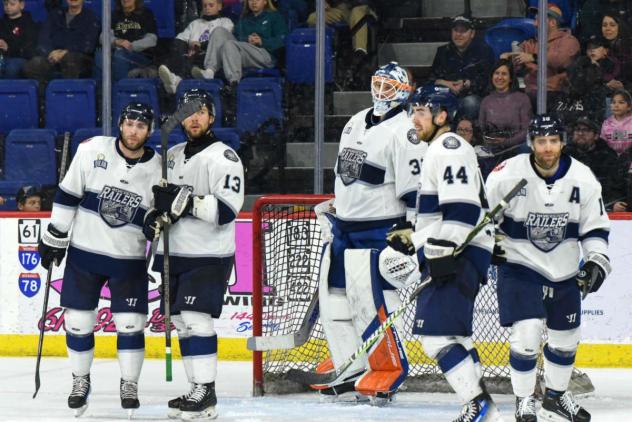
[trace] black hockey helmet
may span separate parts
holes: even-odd
[[[542,136],[550,136],[559,135],[562,143],[564,146],[566,143],[566,131],[564,126],[560,119],[551,114],[544,113],[535,115],[531,120],[528,128],[527,141],[528,145],[532,147],[532,141],[535,137]]]
[[[154,126],[154,114],[152,108],[148,105],[144,103],[138,102],[131,102],[121,111],[118,122],[119,127],[123,123],[125,119],[136,120],[146,123],[149,127],[150,133],[153,132]]]
[[[434,85],[425,85],[416,89],[409,99],[409,114],[412,114],[412,107],[429,107],[434,117],[441,111],[446,111],[448,116],[447,119],[446,124],[452,121],[456,114],[458,107],[458,100],[456,96],[450,92],[448,88]]]
[[[212,116],[215,116],[215,109],[213,96],[206,90],[198,88],[193,88],[184,92],[182,96],[179,99],[178,103],[178,107],[180,107],[184,104],[194,99],[199,99],[207,108],[209,112]]]

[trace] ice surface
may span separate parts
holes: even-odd
[[[395,403],[383,409],[364,405],[321,403],[316,394],[305,394],[256,398],[251,397],[252,374],[250,363],[220,361],[217,384],[219,421],[250,422],[274,422],[307,421],[330,422],[452,421],[461,409],[454,394],[399,393]],[[119,369],[116,360],[95,359],[91,373],[92,391],[89,408],[81,418],[75,419],[71,410],[67,408],[66,401],[71,385],[71,376],[67,358],[42,358],[42,386],[36,399],[31,399],[34,389],[35,358],[0,358],[0,421],[97,421],[101,422],[127,420],[127,413],[119,407]],[[593,395],[580,398],[580,402],[593,416],[594,422],[613,422],[632,421],[632,369],[587,369],[588,373],[597,390]],[[166,421],[167,400],[189,390],[180,361],[174,361],[174,380],[171,384],[164,381],[164,361],[146,359],[139,384],[140,409],[135,414],[135,421]],[[510,396],[494,396],[506,421],[513,420],[514,399]]]

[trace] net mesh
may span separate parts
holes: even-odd
[[[261,226],[255,230],[261,230],[262,277],[263,293],[262,332],[263,336],[271,336],[296,333],[300,328],[313,295],[317,295],[319,264],[321,259],[322,245],[320,230],[313,211],[314,204],[298,204],[292,201],[286,204],[266,204],[260,208]],[[477,297],[475,306],[473,339],[481,360],[486,386],[493,393],[511,393],[510,375],[508,363],[509,351],[509,330],[499,325],[496,292],[496,267],[491,267],[487,284],[482,286]],[[321,324],[318,320],[313,326],[309,340],[299,348],[265,352],[263,356],[264,392],[279,394],[306,391],[306,387],[285,379],[284,374],[290,369],[313,371],[317,365],[329,357],[327,346]],[[411,335],[414,319],[414,306],[410,307],[395,325],[404,342],[410,367],[409,375],[403,388],[409,391],[423,391],[446,392],[452,391],[445,381],[435,361],[425,355],[418,337]],[[575,393],[591,392],[592,385],[585,375],[575,371],[574,378],[583,379],[581,390],[575,386]],[[398,292],[403,301],[414,289],[415,285]]]

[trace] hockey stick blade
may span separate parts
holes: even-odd
[[[198,99],[192,99],[181,106],[177,109],[175,113],[168,118],[166,122],[162,125],[161,130],[162,133],[170,134],[181,122],[198,111],[203,107],[203,103]]]
[[[426,277],[421,283],[400,306],[393,311],[388,317],[356,350],[337,370],[324,373],[307,372],[296,369],[291,369],[287,374],[287,378],[293,381],[306,385],[314,385],[330,387],[339,383],[345,378],[346,372],[360,356],[364,355],[382,336],[390,326],[392,326],[397,318],[405,312],[409,305],[415,302],[416,298],[425,288],[429,286],[432,280]],[[455,255],[459,255],[477,234],[483,230],[495,217],[500,212],[507,207],[512,198],[514,198],[527,183],[527,179],[521,179],[501,200],[494,208],[487,213],[480,223],[472,229],[463,242],[455,251]]]

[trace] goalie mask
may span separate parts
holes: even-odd
[[[540,114],[535,116],[534,116],[530,122],[528,129],[527,140],[529,147],[532,147],[534,138],[541,136],[552,136],[559,135],[562,145],[566,145],[566,131],[562,122],[556,117],[550,114]]]
[[[372,78],[371,87],[371,91],[373,102],[373,115],[378,116],[382,116],[392,109],[400,105],[405,104],[412,90],[407,71],[401,67],[395,62],[391,62],[388,64],[380,67],[375,73]]]
[[[153,133],[154,127],[154,114],[152,110],[151,106],[144,103],[136,102],[132,102],[127,105],[121,112],[119,116],[118,123],[119,128],[126,119],[139,121],[147,124],[149,128],[149,134]]]

